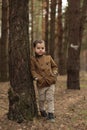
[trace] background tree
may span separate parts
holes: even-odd
[[[63,24],[62,19],[63,21],[62,14],[62,0],[58,0],[58,32],[57,30],[58,34],[57,32],[58,38],[57,37],[58,41],[57,40],[58,44],[57,42],[58,48],[57,53],[58,51],[57,55],[58,53],[58,62],[59,74],[61,75],[65,74],[66,70],[65,65],[64,55],[64,51],[63,38]]]
[[[45,40],[46,44],[46,50],[48,54],[49,50],[49,0],[43,0],[43,13],[42,17],[43,15],[42,20],[43,26],[42,27],[42,31],[43,33],[42,38]],[[45,13],[44,14],[44,12],[45,12]]]
[[[51,0],[51,4],[50,2],[51,5],[50,10],[51,8],[50,19],[50,36],[49,47],[49,51],[52,57],[54,58],[54,52],[55,38],[55,21],[56,7],[56,0],[54,1],[55,0]]]
[[[87,17],[87,0],[83,0],[82,8],[81,8],[80,21],[80,49],[82,44],[82,39],[83,35],[84,27]]]
[[[86,36],[87,30],[87,1],[85,0],[81,3],[81,13],[80,26],[80,38],[81,52],[81,58],[80,62],[81,66],[80,64],[81,67],[81,71],[82,70],[87,72],[87,36],[86,38],[87,34]]]
[[[80,0],[76,1],[75,0],[71,1],[73,0],[68,0],[68,6],[69,4],[68,10],[69,28],[68,40],[69,44],[68,53],[67,70],[67,88],[70,89],[80,89],[79,75],[80,67],[80,52],[79,54],[80,50]]]
[[[9,21],[9,71],[10,81],[11,87],[8,93],[9,97],[9,107],[8,118],[12,120],[16,120],[17,122],[21,122],[24,120],[29,120],[36,116],[37,116],[37,107],[35,97],[34,89],[30,71],[30,62],[29,43],[29,35],[28,28],[29,24],[28,9],[28,0],[20,0],[22,1],[17,0],[13,1],[14,0],[9,0]]]
[[[63,29],[63,40],[62,38],[63,45],[63,50],[64,62],[64,66],[63,64],[65,75],[67,72],[67,61],[68,47],[68,30],[69,32],[68,28],[69,24],[67,23],[69,22],[68,19],[68,7],[67,7],[63,15],[64,26]]]

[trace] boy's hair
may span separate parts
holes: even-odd
[[[44,43],[45,45],[45,41],[43,40],[35,40],[33,43],[33,47],[35,48],[38,43]]]

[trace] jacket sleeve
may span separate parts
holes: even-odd
[[[41,77],[36,71],[35,61],[33,57],[31,57],[31,72],[33,79],[40,79]]]
[[[50,57],[51,66],[53,73],[53,74],[57,75],[58,73],[58,69],[57,65],[54,60],[53,60],[51,56]]]

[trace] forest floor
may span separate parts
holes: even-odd
[[[41,118],[36,119],[36,118],[32,121],[26,122],[22,122],[24,123],[19,124],[13,121],[9,120],[8,121],[7,115],[9,102],[8,104],[8,94],[9,82],[2,83],[1,81],[0,86],[0,130],[87,130],[87,73],[81,73],[80,78],[81,89],[79,90],[67,90],[66,85],[66,76],[58,76],[56,87],[55,98],[55,112],[56,118],[54,123],[50,122],[49,121],[45,119],[40,117]]]

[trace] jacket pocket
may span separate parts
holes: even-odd
[[[42,77],[38,79],[37,84],[39,88],[42,88],[47,86],[46,80]]]
[[[46,76],[46,81],[48,85],[51,85],[56,83],[56,77],[52,75],[51,75],[47,77]]]

